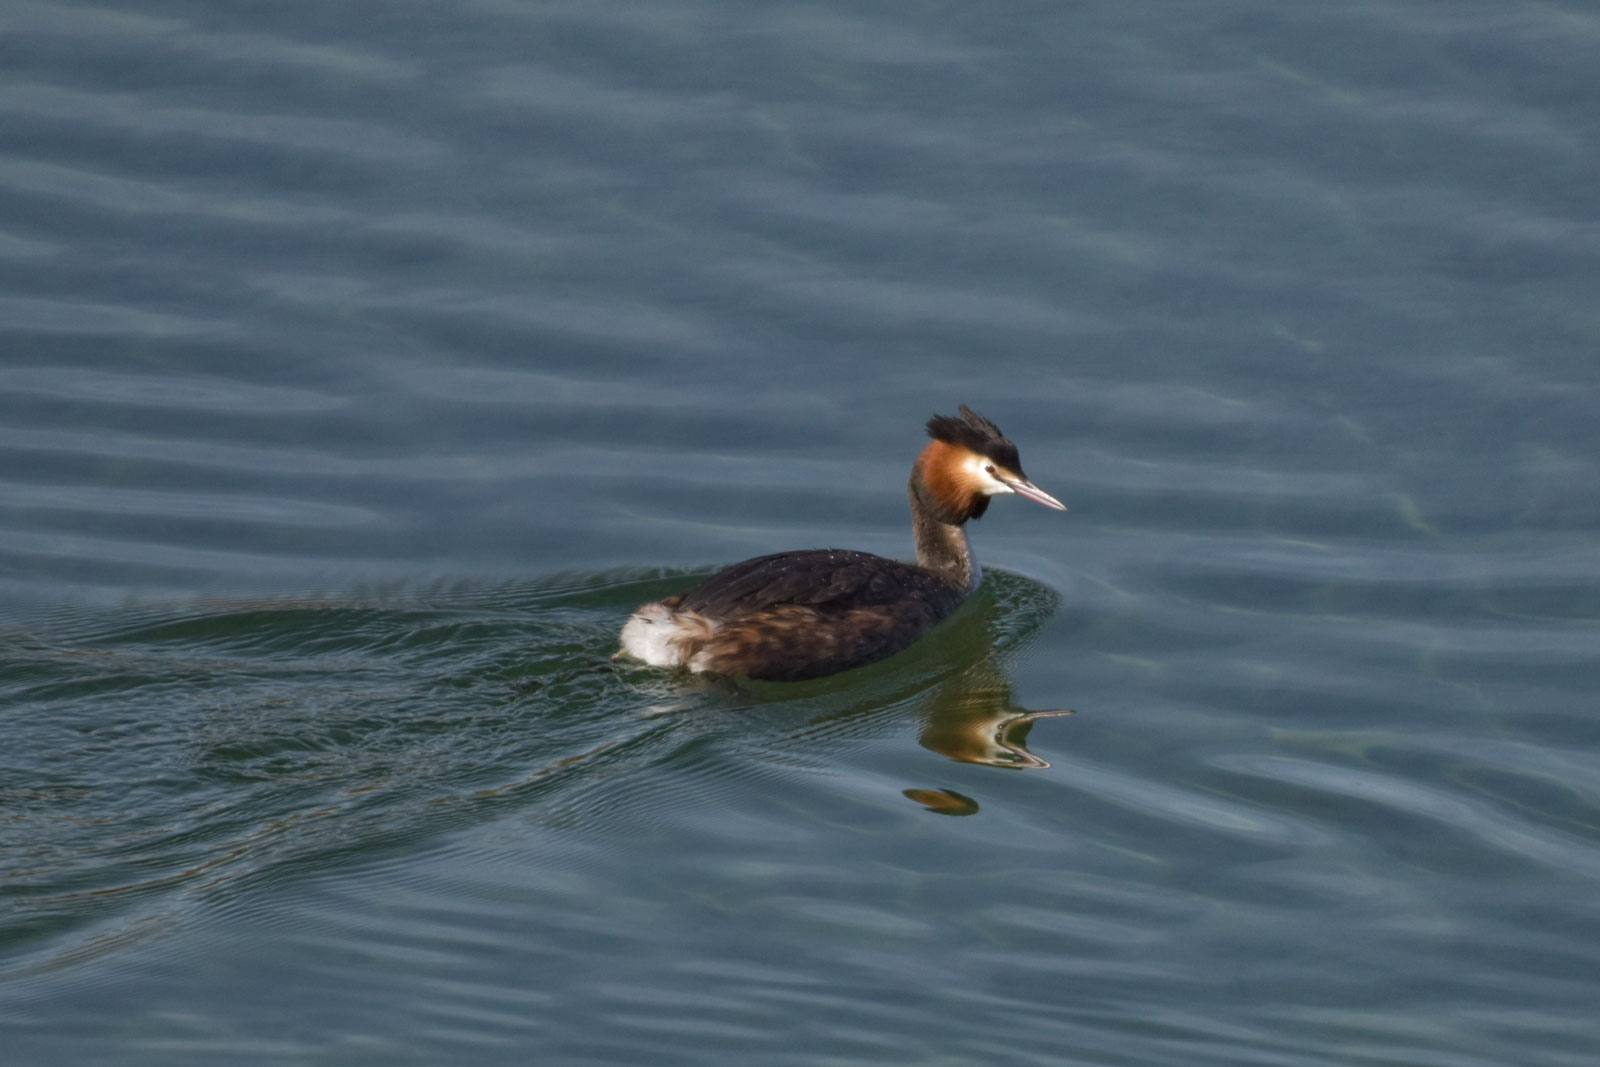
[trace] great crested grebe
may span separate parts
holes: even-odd
[[[962,405],[959,417],[936,415],[926,423],[930,441],[913,466],[908,489],[918,564],[911,565],[864,552],[838,549],[799,550],[762,556],[731,565],[692,590],[638,607],[621,631],[622,652],[651,665],[777,681],[795,681],[823,676],[870,663],[901,651],[950,614],[978,586],[982,573],[971,551],[963,524],[984,514],[992,496],[1014,493],[1061,511],[1066,506],[1024,477],[1016,447],[993,423]]]

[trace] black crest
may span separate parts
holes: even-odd
[[[997,426],[965,405],[960,405],[960,416],[935,415],[927,422],[927,432],[931,438],[983,455],[1019,475],[1023,474],[1017,448],[1013,442],[1004,436]]]

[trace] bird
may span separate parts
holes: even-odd
[[[983,516],[993,496],[1016,495],[1063,512],[1066,506],[1025,477],[1016,446],[994,423],[962,404],[958,416],[934,415],[925,423],[929,439],[912,466],[908,489],[917,563],[911,564],[848,549],[807,549],[763,555],[728,566],[694,588],[638,607],[622,627],[620,657],[630,657],[650,666],[784,683],[818,678],[872,663],[904,650],[948,616],[981,584],[982,572],[972,552],[964,525]]]

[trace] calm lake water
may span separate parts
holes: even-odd
[[[1020,5],[468,2],[92,3],[10,0],[0,18],[0,1015],[6,1064],[786,1064],[1589,1067],[1600,1049],[1600,15],[1577,1]],[[908,554],[904,483],[927,417],[967,402],[999,423],[1067,514],[1001,499],[972,533],[989,575],[981,595],[935,635],[895,660],[812,684],[755,686],[690,680],[610,659],[628,610],[750,554],[827,545]]]

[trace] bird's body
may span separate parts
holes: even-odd
[[[791,551],[753,558],[730,566],[690,591],[639,607],[622,630],[622,651],[648,664],[777,681],[791,681],[824,676],[879,660],[907,647],[956,609],[982,579],[963,525],[984,513],[991,495],[1016,493],[1060,510],[1064,506],[1023,477],[1015,446],[991,423],[962,406],[960,418],[937,415],[927,423],[931,440],[913,467],[909,490],[918,561],[913,565],[858,551],[831,549]]]

